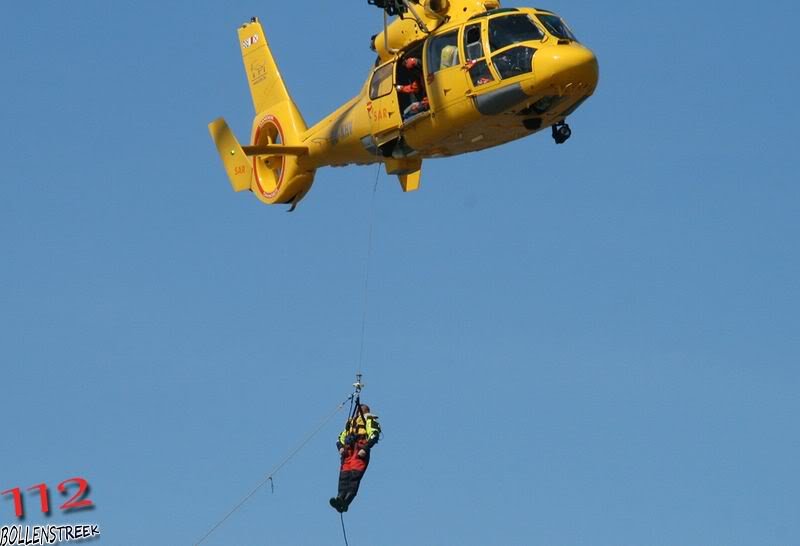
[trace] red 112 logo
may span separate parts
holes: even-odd
[[[58,508],[65,512],[88,508],[94,506],[93,502],[87,498],[89,487],[88,481],[80,477],[75,477],[64,480],[58,484],[57,489],[61,494],[66,496],[68,487],[71,483],[77,485],[77,489],[71,497]],[[49,494],[49,489],[45,483],[41,483],[27,488],[26,491],[38,491],[40,502],[41,512],[46,515],[50,513]],[[0,495],[13,495],[16,518],[24,518],[24,512],[22,498],[22,490],[18,487],[0,492]]]

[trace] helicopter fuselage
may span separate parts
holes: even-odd
[[[357,96],[307,131],[304,140],[309,146],[308,161],[316,167],[327,165],[366,164],[389,159],[407,159],[451,156],[488,148],[521,138],[561,122],[594,92],[598,78],[598,65],[593,53],[575,40],[564,25],[555,36],[547,26],[539,22],[539,17],[558,18],[550,12],[528,8],[495,11],[460,23],[444,25],[429,35],[422,44],[414,44],[374,68]],[[429,109],[404,119],[400,95],[395,88],[403,59],[420,52]]]
[[[563,121],[592,95],[598,82],[598,64],[593,52],[579,42],[559,15],[537,8],[499,8],[498,0],[405,0],[405,5],[425,8],[424,14],[397,18],[372,40],[377,59],[358,95],[316,124],[308,128],[281,77],[257,18],[239,28],[240,45],[256,112],[249,146],[241,146],[221,117],[208,126],[235,191],[252,190],[263,203],[297,203],[309,190],[318,167],[384,163],[388,174],[397,175],[404,192],[418,189],[423,159],[458,155],[494,147],[551,127],[557,144],[565,141],[571,132]]]

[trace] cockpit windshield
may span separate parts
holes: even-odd
[[[555,15],[539,14],[537,16],[549,33],[556,37],[556,38],[577,41],[577,39],[561,18]]]
[[[491,51],[495,51],[510,45],[526,41],[538,41],[544,38],[543,34],[527,15],[518,14],[494,18],[489,20],[489,43]]]

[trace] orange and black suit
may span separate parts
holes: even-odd
[[[357,494],[361,480],[369,464],[371,448],[378,442],[381,431],[377,416],[370,413],[364,414],[358,411],[355,417],[348,419],[345,428],[340,434],[336,445],[340,452],[341,460],[337,497],[330,498],[330,503],[338,512],[345,512]]]

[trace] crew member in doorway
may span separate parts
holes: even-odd
[[[361,480],[369,464],[371,448],[378,442],[381,431],[377,416],[371,414],[369,406],[361,403],[357,408],[354,415],[349,418],[336,443],[341,458],[341,462],[338,487],[338,495],[330,499],[330,505],[339,512],[346,512],[350,504],[357,494]]]
[[[403,112],[403,119],[406,119],[418,113],[428,110],[429,108],[428,98],[425,91],[422,74],[422,66],[420,60],[415,57],[409,57],[404,60],[402,64],[407,72],[410,83],[396,86],[398,93],[408,95],[408,105]],[[401,104],[406,103],[403,100]]]

